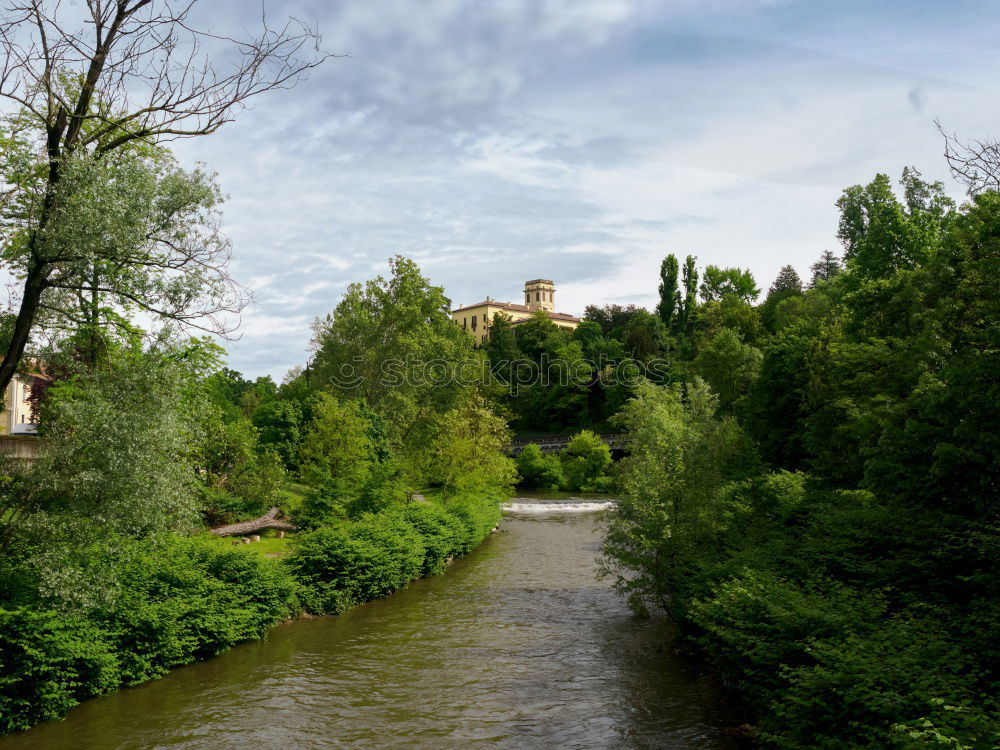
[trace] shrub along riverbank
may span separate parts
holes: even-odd
[[[281,560],[265,559],[242,545],[226,548],[209,538],[172,536],[157,545],[128,551],[123,588],[113,602],[69,616],[30,605],[0,608],[0,732],[24,730],[43,720],[59,718],[81,700],[162,676],[173,667],[214,656],[238,643],[261,637],[279,621],[305,614],[341,613],[363,602],[388,595],[420,577],[442,573],[449,559],[465,554],[480,544],[500,520],[500,494],[458,496],[442,502],[413,503],[322,527],[295,537],[290,556]],[[94,559],[93,565],[116,564],[120,561]]]

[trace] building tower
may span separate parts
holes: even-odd
[[[554,312],[554,284],[551,280],[537,279],[526,282],[524,287],[525,305],[531,310],[543,310],[547,312]]]

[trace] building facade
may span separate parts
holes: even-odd
[[[478,346],[489,338],[489,331],[496,314],[502,313],[508,316],[514,325],[529,319],[539,310],[545,311],[551,321],[561,328],[572,330],[578,326],[581,319],[565,313],[555,312],[554,298],[555,288],[553,280],[536,279],[525,282],[524,288],[524,304],[497,301],[487,296],[485,301],[462,307],[452,311],[452,319],[466,331]]]
[[[3,410],[0,416],[0,435],[33,435],[37,433],[38,424],[33,420],[30,396],[32,383],[35,377],[30,375],[26,376],[15,375],[7,387],[4,397]]]

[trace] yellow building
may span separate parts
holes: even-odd
[[[539,310],[545,311],[551,321],[560,327],[572,330],[579,325],[581,319],[565,313],[555,312],[554,300],[555,288],[552,280],[536,279],[524,283],[524,304],[496,301],[489,297],[485,301],[456,309],[452,313],[453,320],[470,334],[477,345],[482,344],[489,336],[490,327],[496,314],[501,313],[507,315],[515,326],[520,322],[529,319]]]
[[[0,415],[0,435],[34,435],[37,431],[38,425],[33,421],[31,405],[29,399],[32,382],[36,376],[27,376],[15,375],[9,384],[4,395],[3,411]]]

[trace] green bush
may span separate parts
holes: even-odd
[[[115,596],[71,615],[26,608],[0,610],[0,731],[23,730],[44,719],[60,717],[81,699],[160,676],[172,667],[217,654],[240,642],[259,637],[271,626],[299,611],[296,582],[279,563],[261,558],[248,549],[220,547],[215,540],[203,538],[169,538],[158,547],[145,547],[146,542],[132,544],[143,551],[118,564],[113,559],[93,561],[95,565],[117,566],[120,585]]]
[[[414,527],[417,532],[421,535],[425,549],[425,556],[422,571],[423,576],[437,575],[443,572],[448,558],[456,556],[458,552],[458,546],[466,531],[459,518],[436,505],[416,503],[408,506],[399,513],[400,518]]]
[[[113,690],[119,683],[117,662],[97,626],[80,619],[63,617],[53,612],[19,608],[0,610],[0,732],[4,733],[28,728],[41,721],[61,717],[81,699]]]
[[[307,608],[318,613],[339,613],[356,604],[384,596],[402,587],[419,576],[424,566],[425,548],[422,538],[413,526],[400,522],[400,517],[387,513],[380,513],[323,527],[296,538],[294,549],[287,562],[296,578],[304,585]]]
[[[871,624],[884,610],[884,604],[876,598],[864,599],[848,587],[827,580],[805,587],[782,579],[773,573],[749,570],[718,586],[712,596],[692,603],[687,616],[703,631],[697,639],[726,683],[735,687],[741,699],[755,712],[765,710],[774,691],[787,684],[783,669],[812,662],[811,647],[817,639],[837,637],[847,632],[868,630]]]
[[[995,697],[989,699],[977,685],[976,659],[951,640],[936,620],[895,617],[882,622],[877,631],[815,642],[810,649],[810,663],[786,671],[790,686],[776,695],[763,721],[763,738],[771,745],[790,750],[815,745],[816,738],[824,737],[822,747],[847,750],[851,748],[993,748],[1000,735],[1000,716]]]
[[[260,637],[273,623],[299,612],[295,582],[277,562],[262,558],[246,549],[220,547],[215,540],[174,538],[159,548],[132,561],[123,574],[124,589],[111,605],[97,608],[88,614],[106,633],[121,662],[121,679],[124,684],[135,684],[163,674],[172,667],[217,654],[240,642]]]
[[[501,516],[500,499],[486,495],[478,496],[458,496],[448,499],[444,506],[447,511],[458,518],[464,528],[464,534],[458,541],[455,551],[457,555],[464,555],[476,547],[490,532],[499,522]]]
[[[525,446],[517,459],[517,469],[523,483],[530,487],[551,490],[557,490],[561,488],[565,481],[559,456],[555,454],[545,454],[537,444],[532,443]]]
[[[610,449],[598,435],[588,430],[583,430],[571,439],[562,458],[563,473],[565,477],[563,487],[570,491],[593,491],[602,486],[601,482],[612,461]]]
[[[446,500],[443,506],[417,503],[325,526],[297,537],[293,551],[285,562],[301,585],[303,602],[308,610],[317,613],[339,613],[357,604],[387,595],[419,577],[441,572],[448,558],[463,555],[479,544],[500,521],[500,503],[498,498],[487,496],[456,496]]]

